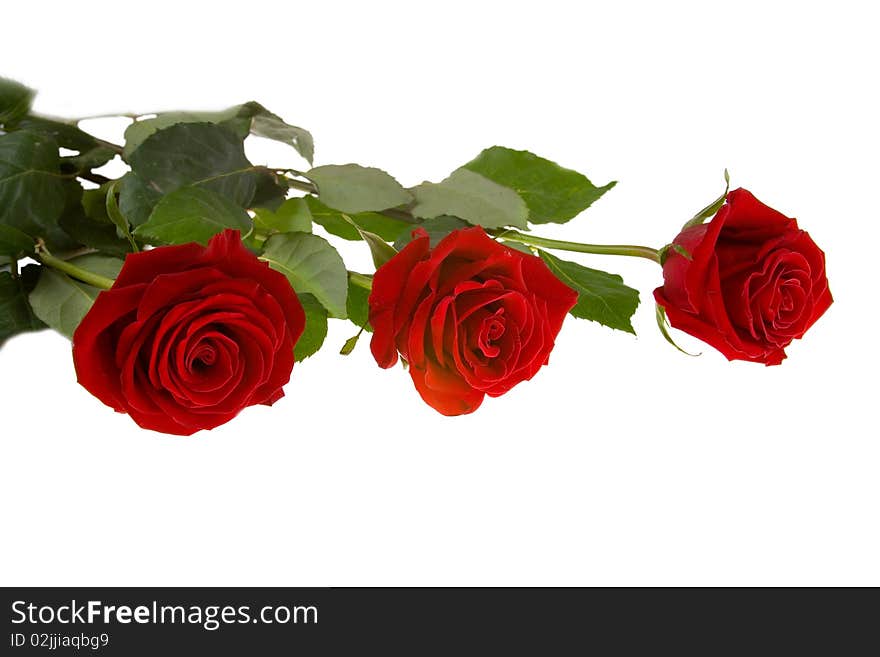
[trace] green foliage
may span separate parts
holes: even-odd
[[[538,251],[539,255],[557,278],[577,292],[579,296],[577,303],[570,312],[574,317],[591,320],[612,328],[636,334],[630,321],[639,303],[639,295],[638,291],[625,285],[620,276],[582,266],[576,263],[562,260],[544,251]]]
[[[33,90],[15,81],[0,77],[0,126],[13,126],[28,113],[35,94]]]
[[[294,352],[296,361],[302,361],[317,352],[322,346],[328,332],[328,318],[327,311],[319,301],[311,294],[304,293],[297,295],[305,313],[306,322],[304,332],[295,345]]]
[[[121,258],[125,257],[131,250],[129,243],[118,237],[116,229],[112,224],[102,223],[92,220],[81,211],[73,210],[64,214],[58,223],[62,229],[78,243],[97,250],[103,253]]]
[[[693,354],[685,350],[676,343],[672,337],[669,331],[668,319],[667,318],[665,308],[659,304],[655,304],[655,316],[658,328],[666,341],[680,352],[688,356],[696,357],[701,354]]]
[[[305,159],[311,164],[314,152],[314,145],[311,133],[301,128],[290,125],[258,103],[252,101],[220,111],[203,111],[199,112],[179,111],[162,113],[150,118],[139,119],[130,125],[125,132],[124,156],[126,161],[142,143],[154,133],[170,126],[183,123],[214,123],[228,129],[243,139],[250,133],[259,136],[289,144]]]
[[[150,118],[138,119],[128,126],[124,133],[125,145],[123,151],[123,157],[128,161],[140,145],[155,133],[166,128],[183,123],[209,123],[221,125],[243,139],[248,133],[247,121],[235,121],[238,114],[239,106],[215,112],[206,111],[202,112],[178,111],[162,113]]]
[[[723,205],[726,200],[729,191],[730,181],[729,173],[726,168],[724,171],[725,189],[721,195],[697,213],[694,217],[684,224],[682,230],[701,224],[707,219],[714,216]]]
[[[42,237],[51,247],[66,248],[73,246],[71,240],[59,227],[57,223],[65,206],[65,191],[59,169],[58,145],[49,137],[26,132],[14,132],[0,136],[0,224],[11,226],[32,237]]]
[[[77,243],[117,257],[124,258],[131,248],[129,243],[119,236],[116,229],[110,220],[103,205],[106,189],[101,188],[85,191],[75,180],[65,180],[63,184],[66,198],[65,208],[59,221],[60,227]]]
[[[75,280],[62,273],[43,266],[39,280],[29,296],[29,300],[35,315],[51,328],[71,339],[77,327],[90,309],[101,290],[97,288]],[[111,257],[98,255],[87,255],[72,259],[71,263],[87,271],[111,278],[115,278],[122,266],[122,261]]]
[[[358,333],[351,337],[347,339],[343,346],[340,350],[340,355],[347,356],[351,354],[355,348],[363,332],[362,328]]]
[[[539,224],[548,223],[564,223],[577,216],[617,183],[612,182],[600,187],[595,186],[586,176],[526,151],[520,151],[497,146],[485,150],[472,161],[464,165],[466,169],[478,173],[499,184],[512,189],[524,199],[529,211],[529,221]]]
[[[0,348],[10,338],[21,333],[38,330],[46,327],[34,313],[28,301],[28,294],[35,283],[40,268],[35,265],[29,265],[22,270],[19,278],[14,278],[10,272],[0,272]]]
[[[111,187],[119,186],[120,181],[112,181],[97,188],[83,190],[81,204],[85,213],[90,219],[103,223],[112,223],[107,211],[107,204],[106,197]]]
[[[293,232],[311,232],[312,222],[312,216],[305,199],[301,198],[286,199],[275,211],[260,209],[255,210],[254,223],[257,229],[264,232],[276,232],[280,233]]]
[[[427,219],[435,218],[444,215],[450,215],[461,218],[471,224],[491,228],[516,227],[526,229],[528,217],[528,208],[522,198],[513,190],[498,184],[479,174],[467,169],[459,169],[439,184],[426,182],[410,190],[417,201],[411,212],[417,217]]]
[[[247,212],[222,196],[204,188],[196,187],[184,187],[163,197],[156,206],[146,223],[135,228],[135,234],[149,242],[163,244],[182,244],[192,242],[207,244],[210,238],[228,228],[239,230],[243,237],[248,235],[252,229],[252,222]]]
[[[526,151],[491,146],[439,183],[426,182],[407,191],[384,170],[354,164],[317,166],[288,178],[291,169],[254,166],[245,155],[244,142],[250,134],[288,144],[311,164],[314,152],[313,136],[253,101],[214,112],[167,112],[134,121],[126,130],[123,148],[91,135],[71,122],[31,114],[32,89],[0,77],[0,265],[0,344],[13,334],[48,326],[70,337],[100,291],[46,266],[27,266],[18,274],[18,259],[32,254],[39,237],[58,258],[83,245],[98,252],[70,260],[72,264],[110,279],[116,276],[125,256],[141,247],[194,242],[204,244],[227,227],[240,231],[250,249],[289,280],[300,299],[306,316],[305,331],[293,350],[298,362],[317,352],[327,338],[328,318],[349,318],[360,330],[370,331],[368,280],[364,275],[350,275],[339,253],[325,239],[311,233],[314,223],[341,239],[366,242],[378,269],[411,241],[414,228],[425,230],[433,247],[451,232],[471,225],[483,227],[512,249],[538,254],[556,276],[580,295],[570,314],[634,334],[631,318],[639,302],[638,292],[626,286],[619,276],[581,266],[516,242],[505,242],[505,228],[527,229],[529,223],[564,223],[576,217],[616,184],[596,186],[584,175]],[[115,181],[91,171],[113,160],[120,152],[131,170]],[[695,226],[716,212],[726,197],[726,192],[687,223]],[[290,187],[311,192],[307,197],[286,199]],[[350,353],[362,332],[347,341],[341,353]],[[672,244],[661,251],[689,256],[680,246]],[[83,190],[79,179],[99,183],[98,189]],[[65,268],[45,252],[42,260]],[[657,321],[668,337],[660,308]]]
[[[261,259],[269,263],[272,268],[284,274],[288,279],[296,292],[312,294],[327,310],[332,317],[344,319],[347,315],[346,302],[348,287],[348,279],[346,267],[339,253],[324,239],[311,233],[295,232],[271,236],[266,242]]]
[[[242,106],[244,113],[251,116],[250,131],[254,135],[285,143],[291,146],[311,165],[314,157],[314,144],[312,136],[307,130],[288,124],[282,119],[258,103],[252,101]]]
[[[672,251],[680,255],[689,261],[693,259],[692,254],[684,247],[678,244],[671,243],[664,246],[658,250],[659,265],[664,266],[668,258],[671,250]]]
[[[287,185],[282,183],[278,175],[267,169],[261,169],[256,172],[257,177],[256,189],[250,207],[257,209],[260,208],[275,211],[285,200],[289,189]]]
[[[377,235],[367,231],[359,230],[362,237],[369,247],[374,265],[377,269],[393,258],[398,252],[394,247],[390,245]]]
[[[330,208],[313,196],[307,196],[305,199],[314,222],[319,224],[329,233],[350,241],[357,241],[362,239],[359,229],[374,233],[386,241],[392,241],[412,224],[374,212],[353,213],[349,214]],[[346,215],[351,221],[346,220]]]
[[[118,190],[119,194],[118,203],[120,211],[131,226],[138,226],[146,222],[156,204],[162,196],[161,192],[146,183],[132,171],[128,171],[119,181]]]
[[[16,130],[29,132],[51,138],[59,147],[79,152],[77,155],[68,155],[60,158],[59,164],[61,173],[68,174],[79,174],[104,165],[115,157],[116,151],[110,145],[82,130],[73,124],[37,116],[29,115],[20,120],[16,125]]]
[[[79,128],[74,124],[37,116],[29,115],[18,122],[15,129],[41,135],[51,138],[60,147],[80,152],[81,154],[102,146],[103,142],[95,137]]]
[[[368,300],[370,291],[349,281],[347,305],[348,315],[348,319],[357,326],[369,332],[372,332],[372,327],[369,323],[369,305]]]
[[[0,254],[17,259],[34,251],[34,240],[26,234],[14,227],[0,224]]]
[[[106,164],[114,158],[116,154],[112,149],[104,146],[97,146],[74,156],[68,156],[61,158],[61,170],[76,173],[83,173],[95,168],[98,168]]]
[[[248,207],[255,193],[257,180],[255,169],[245,156],[242,138],[224,126],[208,123],[180,123],[160,130],[149,136],[132,154],[129,159],[133,171],[144,186],[164,195],[186,186],[201,187],[226,198],[241,208]],[[128,216],[123,202],[123,212]]]
[[[119,186],[119,181],[115,181],[108,186],[105,192],[104,206],[108,219],[115,225],[117,237],[127,240],[133,252],[137,252],[139,248],[131,233],[129,222],[122,213],[119,207],[117,197],[117,190]]]
[[[392,177],[380,169],[353,164],[320,166],[312,169],[305,175],[316,184],[320,200],[329,207],[348,214],[372,211],[379,211],[406,205],[412,201],[412,196]]]
[[[397,250],[378,235],[362,229],[347,215],[343,215],[344,219],[357,230],[360,237],[369,247],[374,266],[378,269],[397,254]]]

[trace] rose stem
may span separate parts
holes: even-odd
[[[80,281],[105,290],[111,289],[115,281],[112,279],[104,277],[82,269],[71,263],[55,257],[50,254],[43,249],[38,249],[36,256],[44,265],[62,272]]]
[[[607,255],[615,255],[646,258],[660,264],[660,255],[658,250],[651,247],[634,245],[603,245],[589,244],[551,239],[509,230],[489,231],[495,236],[507,240],[544,248],[592,254]],[[399,209],[390,209],[379,213],[409,223],[418,224],[419,220],[407,211]],[[317,196],[318,191],[315,185],[306,181],[297,180],[285,177],[287,184],[291,187]]]
[[[558,240],[523,234],[515,231],[503,230],[501,231],[493,231],[494,235],[509,241],[513,241],[533,246],[559,250],[602,255],[616,255],[645,258],[660,263],[660,256],[658,250],[647,246],[629,245],[607,245],[587,244],[575,242]]]
[[[351,283],[368,291],[370,291],[372,287],[372,277],[367,275],[351,271],[349,271],[348,276]]]

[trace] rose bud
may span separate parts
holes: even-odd
[[[111,290],[101,292],[73,336],[73,356],[79,382],[106,405],[130,416],[140,427],[171,434],[188,435],[226,423],[244,408],[256,404],[270,405],[283,396],[282,386],[288,382],[294,362],[294,346],[304,329],[305,318],[301,304],[286,278],[255,257],[242,244],[238,231],[228,230],[212,238],[206,248],[196,244],[161,247],[128,256]]]
[[[709,223],[688,227],[676,237],[663,265],[664,285],[653,292],[657,303],[664,308],[671,325],[694,336],[716,348],[730,360],[744,360],[777,366],[786,356],[784,350],[794,339],[801,338],[832,302],[825,271],[825,256],[805,231],[799,229],[796,221],[761,203],[748,190],[738,189],[729,193],[725,203]]]
[[[522,381],[530,380],[546,363],[566,314],[577,302],[577,293],[558,280],[540,258],[511,249],[490,238],[480,227],[455,230],[431,249],[428,234],[420,228],[413,232],[414,239],[376,272],[369,300],[369,318],[374,330],[370,348],[379,366],[389,368],[397,361],[398,351],[408,363],[413,382],[425,402],[444,415],[459,415],[474,412],[486,396],[500,396]]]

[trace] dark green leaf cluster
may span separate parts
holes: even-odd
[[[303,172],[253,164],[245,154],[244,141],[252,136],[288,143],[311,167],[314,154],[313,136],[252,101],[220,111],[202,112],[178,111],[132,118],[120,145],[91,136],[74,122],[40,116],[32,111],[33,90],[11,80],[0,81],[0,343],[15,334],[48,326],[70,336],[100,290],[40,264],[20,268],[20,259],[51,253],[98,275],[113,278],[127,254],[148,247],[196,242],[204,244],[223,229],[238,229],[246,243],[265,263],[285,275],[302,300],[307,319],[306,331],[295,348],[297,361],[310,356],[323,346],[329,318],[348,319],[361,331],[370,331],[368,312],[369,276],[349,272],[335,247],[312,230],[317,225],[327,234],[351,241],[364,241],[377,268],[408,244],[416,227],[427,231],[433,245],[454,230],[471,225],[481,226],[506,244],[542,258],[554,274],[581,295],[571,315],[630,332],[638,295],[617,276],[572,263],[503,238],[512,229],[528,231],[530,224],[565,223],[583,212],[616,183],[596,186],[585,176],[528,152],[499,147],[489,148],[439,182],[425,182],[408,190],[382,169],[353,164],[317,166]],[[106,178],[100,168],[117,157],[130,169],[118,179]],[[342,348],[345,354],[354,347],[357,335]]]

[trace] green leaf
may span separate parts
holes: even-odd
[[[701,355],[699,354],[693,354],[685,350],[674,341],[668,329],[668,323],[664,307],[659,304],[655,304],[655,314],[658,327],[665,340],[683,354],[694,357]]]
[[[347,356],[351,354],[355,348],[359,340],[365,329],[361,328],[355,335],[347,339],[340,351],[340,355]]]
[[[0,272],[0,347],[10,338],[21,333],[39,330],[46,327],[33,312],[27,298],[27,293],[34,283],[36,275],[40,268],[35,265],[29,265],[22,270],[19,280],[14,278],[9,272]]]
[[[339,253],[324,239],[311,233],[295,232],[271,236],[266,242],[261,259],[269,263],[272,268],[282,273],[286,276],[297,293],[306,293],[314,295],[333,317],[344,319],[347,315],[346,306],[348,279],[346,267]]]
[[[305,175],[317,185],[319,198],[327,206],[348,214],[372,211],[379,211],[407,204],[412,201],[412,197],[395,179],[385,172],[377,168],[365,167],[355,164],[329,165],[313,168]]]
[[[372,327],[369,323],[369,304],[368,302],[370,291],[349,281],[347,302],[348,318],[355,325],[369,332],[372,332]]]
[[[64,214],[60,220],[59,224],[76,242],[100,251],[107,254],[123,258],[130,252],[130,244],[118,237],[115,227],[111,224],[97,222],[84,214],[83,210],[77,211],[73,210]]]
[[[664,266],[669,256],[670,251],[673,251],[690,261],[693,259],[692,254],[684,247],[678,244],[670,243],[662,247],[658,251],[658,257],[661,267]]]
[[[61,273],[47,267],[43,267],[38,283],[29,296],[30,303],[36,316],[51,328],[71,339],[77,327],[90,309],[100,291],[98,288],[76,281]],[[114,279],[123,265],[122,260],[101,255],[86,255],[69,261],[81,268]]]
[[[328,320],[327,311],[313,295],[303,293],[298,296],[305,313],[306,321],[304,332],[297,342],[294,349],[295,359],[298,362],[310,357],[320,349],[326,337],[328,329]]]
[[[132,226],[138,226],[146,222],[162,195],[159,191],[145,182],[133,172],[129,171],[120,179],[118,204],[121,212]]]
[[[115,157],[116,151],[107,143],[82,130],[73,124],[35,116],[26,116],[16,125],[16,129],[50,137],[59,147],[72,150],[79,151],[77,155],[65,156],[60,159],[60,169],[62,173],[68,174],[81,173],[104,165]]]
[[[245,156],[242,138],[223,126],[207,123],[180,123],[157,131],[145,140],[132,154],[129,160],[133,171],[146,186],[163,195],[186,186],[197,186],[223,196],[242,208],[248,207],[255,193],[257,178],[255,169]]]
[[[250,205],[253,208],[261,208],[275,211],[283,203],[287,196],[288,190],[288,185],[279,183],[279,178],[274,172],[263,169],[257,171],[257,181],[255,193]]]
[[[261,209],[255,210],[254,222],[256,227],[261,231],[282,233],[291,232],[311,232],[312,215],[304,198],[292,198],[283,202],[276,211]]]
[[[250,113],[252,118],[250,128],[252,134],[290,145],[311,165],[313,161],[314,149],[313,136],[305,129],[288,124],[278,116],[274,114],[258,103],[252,101],[242,106],[245,114]]]
[[[511,189],[500,185],[479,174],[466,169],[458,169],[440,183],[425,182],[411,190],[416,199],[416,204],[411,210],[415,216],[427,219],[445,215],[456,216],[474,225],[478,225],[488,228],[499,228],[511,226],[526,229],[529,211],[522,198]]]
[[[374,265],[377,269],[382,266],[394,257],[398,252],[394,247],[386,242],[379,236],[368,231],[359,230],[360,234],[369,247]]]
[[[706,219],[714,216],[723,205],[726,200],[729,191],[730,181],[729,173],[727,169],[724,170],[725,189],[723,193],[716,199],[696,214],[694,217],[684,224],[682,231],[693,226],[702,224]]]
[[[104,184],[97,188],[91,189],[83,190],[81,200],[81,204],[86,216],[94,221],[101,223],[108,224],[112,223],[107,213],[106,202],[106,197],[109,189],[120,182],[115,180]]]
[[[106,212],[98,212],[94,202],[96,196],[103,194],[101,189],[84,191],[76,180],[64,180],[66,199],[65,208],[59,220],[59,225],[75,242],[98,250],[110,255],[125,257],[129,250],[128,243],[119,238],[113,225],[106,216]]]
[[[13,257],[12,258],[17,260],[20,256],[33,253],[34,251],[35,243],[33,239],[21,231],[11,226],[0,224],[0,254]]]
[[[215,235],[228,228],[239,230],[244,238],[252,229],[251,220],[246,211],[221,196],[206,189],[197,187],[184,187],[163,197],[156,206],[147,222],[137,227],[134,234],[143,238],[149,242],[164,244],[180,244],[195,242],[205,245]]]
[[[127,127],[124,134],[125,144],[123,150],[123,157],[127,162],[138,147],[147,139],[160,130],[182,123],[210,123],[219,124],[234,120],[238,116],[240,105],[220,111],[178,111],[162,113],[150,118],[146,118],[137,120]],[[249,123],[246,119],[242,125],[234,123],[224,125],[243,139],[249,132]]]
[[[243,139],[250,133],[290,145],[311,164],[313,158],[314,146],[311,134],[302,128],[290,125],[255,101],[217,111],[180,111],[163,113],[150,118],[140,119],[128,127],[125,133],[125,141],[124,156],[126,161],[144,141],[157,131],[180,123],[212,123],[220,125],[232,131]]]
[[[555,276],[578,293],[578,302],[570,312],[574,317],[595,321],[609,327],[636,334],[630,321],[639,303],[639,292],[625,285],[620,276],[582,266],[576,263],[562,260],[544,251],[539,250],[539,254]]]
[[[110,148],[103,146],[97,146],[74,156],[68,156],[61,159],[61,169],[64,171],[69,171],[73,173],[82,173],[103,166],[115,157],[116,153]]]
[[[368,231],[361,229],[349,216],[344,214],[343,217],[349,224],[355,228],[363,241],[366,242],[370,250],[374,266],[378,269],[397,254],[397,250],[377,235]]]
[[[26,132],[16,132],[0,136],[0,224],[11,226],[32,237],[42,237],[51,248],[70,248],[75,246],[57,224],[65,205],[65,192],[59,172],[58,147],[51,138]]]
[[[139,248],[131,233],[130,224],[120,210],[117,199],[117,190],[119,186],[119,180],[112,182],[106,191],[105,202],[105,208],[107,216],[116,228],[116,233],[119,238],[124,239],[128,242],[131,248],[132,252],[137,252]]]
[[[582,212],[614,186],[616,181],[597,188],[586,176],[526,151],[519,151],[498,146],[494,146],[485,150],[472,161],[464,165],[466,169],[478,173],[499,184],[512,189],[524,199],[529,209],[529,221],[536,224],[551,223],[565,223]]]
[[[693,258],[690,252],[682,246],[678,244],[671,244],[670,248],[683,257],[688,260],[691,261]]]
[[[27,116],[17,124],[16,129],[46,136],[55,141],[60,147],[80,152],[81,154],[101,146],[103,142],[72,124],[36,116]]]
[[[5,126],[14,124],[29,112],[35,91],[13,80],[0,77],[0,125]]]
[[[453,231],[468,227],[467,223],[456,217],[450,216],[439,216],[439,217],[424,220],[421,224],[408,226],[409,230],[402,231],[394,243],[394,247],[399,251],[403,249],[412,239],[412,231],[417,228],[422,228],[427,232],[430,239],[430,245],[432,249],[445,237]]]
[[[356,213],[347,215],[358,227],[352,226],[344,217],[344,213],[334,209],[330,208],[313,196],[306,196],[305,199],[315,223],[319,224],[329,233],[350,241],[358,241],[362,239],[357,227],[377,235],[387,241],[392,241],[411,224],[381,214],[370,212]]]

